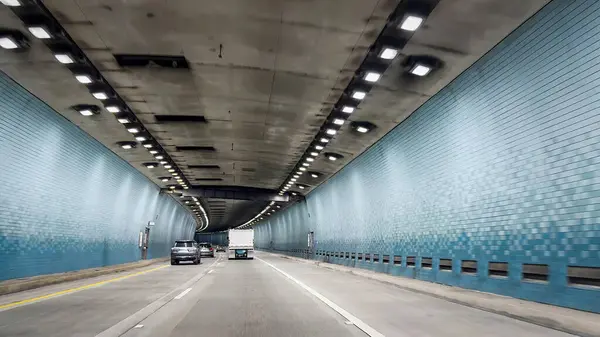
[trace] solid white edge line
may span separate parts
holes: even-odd
[[[368,335],[372,337],[386,337],[377,331],[373,328],[345,310],[313,289],[309,287],[303,283],[282,270],[276,267],[272,264],[260,258],[256,257],[255,258],[261,261],[285,276],[292,281],[326,304],[328,306],[338,313],[351,322],[358,328]]]
[[[188,293],[192,290],[192,288],[188,288],[182,292],[174,298],[174,299],[178,300],[185,296]]]

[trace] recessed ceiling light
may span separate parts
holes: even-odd
[[[2,47],[4,49],[17,49],[19,46],[17,42],[14,38],[5,36],[4,37],[0,37],[0,47]]]
[[[168,172],[175,172],[175,170],[173,169],[169,169]]]
[[[328,143],[329,141],[330,140],[326,138],[322,138],[319,140],[323,143]]]
[[[281,208],[281,206],[279,205],[275,206],[278,208]]]
[[[79,113],[84,116],[92,116],[94,114],[92,110],[88,109],[81,109],[83,110],[79,110]]]
[[[383,49],[379,55],[380,58],[388,60],[394,59],[398,54],[398,49],[387,47],[385,48],[383,48]]]
[[[125,141],[123,142],[118,142],[117,144],[124,149],[131,149],[135,147],[136,145],[136,143],[135,142]]]
[[[364,80],[368,82],[376,82],[380,79],[381,75],[380,73],[374,72],[367,72],[364,77]]]
[[[298,175],[302,175],[304,173],[300,171],[297,172]]]
[[[305,162],[306,163],[301,164],[306,167],[310,166],[310,164]]]
[[[145,166],[150,169],[152,168],[154,168],[157,167],[153,164],[149,164]]]
[[[343,119],[337,118],[333,120],[333,123],[337,125],[343,125],[345,121]]]
[[[169,169],[173,166],[169,165],[164,165],[164,167],[167,169]]]
[[[292,195],[296,196],[298,194],[296,192],[292,192]]]
[[[358,126],[356,130],[361,133],[365,133],[369,131],[369,129],[363,126]]]
[[[92,83],[92,79],[87,75],[76,75],[75,77],[77,81],[83,84],[87,84]]]
[[[110,106],[106,106],[106,110],[112,113],[116,113],[120,112],[120,108],[118,106],[112,105]]]
[[[425,65],[417,63],[409,72],[417,76],[424,76],[428,74],[431,70],[431,68]]]
[[[123,124],[126,124],[130,122],[128,118],[119,118],[117,119],[118,121],[119,122]],[[142,136],[141,138],[143,138]],[[145,141],[145,138],[144,139]]]
[[[130,149],[133,147],[131,145],[127,144],[121,146],[123,147],[121,148],[126,149]]]
[[[365,98],[366,97],[366,93],[362,91],[354,91],[352,95],[352,98],[359,100],[361,100]]]
[[[142,145],[146,148],[151,148],[154,146],[152,144],[148,143]]]
[[[169,181],[170,178],[162,178],[161,180],[162,182],[166,182]]]
[[[306,188],[302,185],[298,185],[298,186],[300,189],[304,189]]]
[[[338,132],[334,129],[328,129],[327,128],[326,133],[330,135],[334,135]]]
[[[32,35],[33,35],[37,38],[42,39],[50,39],[51,37],[50,33],[49,33],[45,27],[41,26],[29,26],[28,29]]]
[[[299,175],[295,175],[292,177],[296,178],[299,178]]]
[[[309,157],[305,159],[309,162],[313,162],[314,160],[314,158]]]
[[[108,97],[106,93],[104,92],[95,92],[91,94],[97,99],[100,100],[106,100]]]
[[[18,0],[0,0],[0,4],[1,3],[4,5],[14,7],[21,6],[21,2]]]
[[[132,128],[128,128],[127,131],[131,133],[135,133],[134,134],[139,132],[139,129],[135,127],[130,127]]]
[[[318,175],[314,173],[312,173],[311,176],[313,178],[318,178]]]
[[[167,161],[160,161],[160,165],[161,163],[162,165],[167,164]]]
[[[58,53],[54,55],[57,60],[61,63],[64,64],[71,64],[75,62],[71,56],[71,55],[63,53]]]
[[[190,188],[188,186],[184,186],[182,187],[186,190]]]
[[[350,113],[354,112],[355,108],[353,107],[348,106],[344,106],[342,109],[342,112],[346,113]]]
[[[338,160],[337,159],[337,157],[333,156],[328,156],[328,159],[332,161]]]
[[[423,18],[411,15],[409,15],[405,17],[400,26],[401,29],[409,31],[416,31],[421,25],[423,21]]]
[[[302,171],[306,171],[306,168],[304,167],[300,167],[299,170]]]
[[[164,156],[163,155],[158,155],[154,157],[158,160],[160,160],[164,159]]]
[[[173,177],[177,178],[175,179],[179,178],[179,174],[175,172],[171,174],[173,175]]]
[[[134,138],[138,141],[142,141],[140,142],[145,141],[146,141],[146,138],[143,136],[138,136]]]
[[[189,201],[185,201],[185,204],[189,204],[190,202]]]
[[[324,147],[320,145],[316,145],[315,148],[317,150],[323,150],[324,148]]]
[[[158,153],[158,151],[154,150],[150,150],[149,153],[153,154],[153,155]]]
[[[175,187],[177,186],[171,186],[168,188],[173,189],[177,188]]]
[[[313,156],[318,156],[318,152],[311,152],[310,155]]]
[[[298,179],[295,178],[290,179],[292,182],[294,182]]]

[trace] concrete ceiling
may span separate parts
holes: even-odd
[[[48,0],[43,3],[152,135],[169,154],[191,184],[197,185],[253,187],[279,189],[319,130],[399,1],[394,0]],[[323,174],[317,180],[305,174],[297,182],[310,186],[301,192],[306,193],[336,172],[398,124],[545,4],[547,0],[442,0],[401,52],[405,55],[426,54],[442,59],[444,66],[430,76],[416,79],[404,75],[399,56],[350,119],[371,122],[378,127],[365,135],[352,132],[347,122],[325,150],[342,154],[345,158],[332,162],[319,156],[310,169]],[[56,110],[126,160],[160,186],[166,185],[157,178],[171,175],[162,168],[146,169],[142,163],[156,160],[141,146],[132,150],[122,150],[115,142],[134,139],[109,112],[86,118],[69,108],[75,104],[98,104],[86,87],[75,81],[71,72],[56,61],[43,43],[33,38],[31,49],[26,54],[0,50],[0,66],[2,70]],[[220,230],[243,223],[263,209],[267,202],[209,199],[210,230]],[[190,69],[172,69],[152,67],[136,68],[120,67],[114,54],[144,54],[185,56]],[[0,7],[0,26],[26,31],[18,17],[5,7]],[[204,116],[206,123],[157,122],[157,115]],[[185,146],[213,147],[215,151],[182,151]],[[193,167],[212,164],[213,168]]]

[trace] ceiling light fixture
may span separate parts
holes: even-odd
[[[369,122],[363,121],[354,121],[351,123],[351,127],[356,131],[360,133],[366,133],[376,128],[377,127],[373,124]]]
[[[311,152],[310,155],[313,156],[318,156],[318,152]]]
[[[119,107],[119,106],[114,105],[110,105],[105,107],[107,111],[111,112],[112,113],[119,113],[121,111]]]
[[[130,120],[127,118],[119,118],[117,119],[119,123],[124,124],[130,123]],[[145,138],[143,137],[140,138],[144,138],[145,141]]]
[[[150,150],[149,153],[154,155],[155,154],[159,153],[158,152],[157,150]]]
[[[127,131],[134,134],[137,133],[139,133],[140,130],[136,127],[131,127],[127,128]]]
[[[124,142],[119,142],[116,144],[124,149],[130,149],[135,148],[137,144],[136,142],[128,141],[122,141]]]
[[[108,99],[108,95],[104,92],[99,91],[97,92],[93,92],[92,94],[96,99],[100,100],[104,100]]]
[[[324,147],[320,145],[316,145],[315,148],[317,150],[323,150],[324,148]]]
[[[310,166],[310,164],[305,162],[306,163],[301,164],[306,167]]]
[[[327,138],[322,138],[321,137],[320,142],[324,143],[328,143],[329,141],[329,139]]]
[[[411,68],[410,73],[415,75],[417,76],[421,76],[421,77],[426,75],[431,71],[431,67],[428,66],[423,64],[417,63]]]
[[[168,169],[168,172],[172,172],[171,173],[176,171],[174,170],[176,169]]]
[[[4,5],[12,7],[16,7],[21,6],[21,2],[18,0],[0,0],[0,4],[1,3]]]
[[[84,116],[92,116],[94,113],[89,109],[81,109],[83,110],[79,110],[79,113]]]
[[[326,132],[328,135],[335,135],[337,132],[337,130],[333,129],[327,129]]]
[[[54,54],[55,58],[62,64],[70,64],[74,63],[74,61],[71,55],[66,53],[56,53],[58,54]]]
[[[347,113],[353,113],[355,109],[354,107],[349,106],[345,106],[342,108],[342,112]]]
[[[297,186],[301,189],[305,189],[305,186],[301,185],[299,185]]]
[[[309,157],[305,159],[307,160],[306,161],[310,162],[314,162],[314,158]]]
[[[339,118],[335,118],[333,121],[334,124],[339,125],[343,125],[345,121],[344,120]]]
[[[159,180],[160,178],[162,182],[166,182],[170,180],[172,178],[168,177],[160,177]]]
[[[355,99],[360,100],[364,99],[366,96],[366,92],[360,91],[354,91],[351,97]]]
[[[92,83],[92,80],[90,76],[88,75],[76,75],[75,77],[77,81],[83,84],[87,84]]]
[[[165,160],[158,162],[162,165],[167,164],[167,161],[163,161]]]
[[[172,166],[170,165],[164,165],[165,168],[168,169],[172,168]]]
[[[299,178],[299,175],[295,175],[292,177],[296,178]]]
[[[325,155],[328,159],[332,161],[337,161],[335,160],[339,159],[343,158],[343,156],[339,154],[335,153],[326,153]]]
[[[381,75],[380,73],[374,72],[367,72],[364,77],[364,80],[368,82],[376,82],[380,79]]]
[[[333,156],[328,156],[328,159],[332,161],[338,160],[337,159],[337,157]]]
[[[308,170],[304,167],[300,167],[299,170],[301,171],[305,171]]]
[[[367,129],[367,128],[363,126],[358,126],[356,130],[361,133],[365,133],[369,131],[369,129]]]
[[[147,167],[148,169],[155,168],[157,165],[157,163],[144,163],[143,165]]]
[[[164,159],[164,156],[163,155],[157,155],[154,157],[158,160],[160,160]]]
[[[398,54],[399,53],[398,49],[393,48],[389,47],[384,47],[380,53],[379,56],[379,58],[390,60],[394,59]]]
[[[147,148],[151,148],[154,146],[150,143],[145,143],[144,142],[143,147]]]
[[[424,20],[422,17],[420,17],[412,15],[407,15],[402,22],[400,26],[400,29],[408,31],[415,31],[420,27]]]
[[[319,176],[319,175],[315,173],[311,173],[311,177],[314,178],[318,178]]]
[[[135,138],[136,140],[141,142],[146,141],[146,137],[142,136],[136,136]]]
[[[51,35],[45,27],[41,26],[30,26],[28,27],[27,27],[30,33],[34,36],[39,39],[50,39]]]
[[[302,175],[304,173],[300,171],[297,172],[298,175]]]
[[[0,37],[0,47],[2,47],[4,49],[15,49],[19,48],[19,44],[17,42],[13,37],[3,36],[4,37]]]

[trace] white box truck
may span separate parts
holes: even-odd
[[[228,233],[229,242],[228,249],[228,259],[253,259],[254,255],[254,233],[253,229],[230,229]]]

